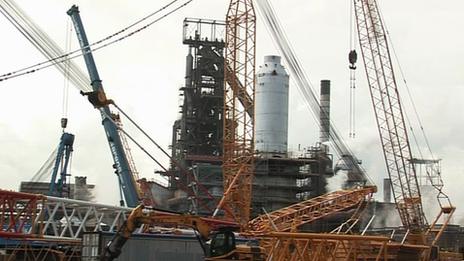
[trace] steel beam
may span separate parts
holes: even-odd
[[[0,190],[0,234],[2,237],[17,238],[44,238],[67,239],[78,239],[83,232],[90,231],[115,232],[126,219],[132,208],[128,208],[76,200],[52,197],[48,196]]]

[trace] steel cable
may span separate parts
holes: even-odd
[[[176,161],[150,136],[126,113],[117,105],[113,103],[116,109],[132,123],[135,127],[159,149],[165,155],[176,165],[182,173],[189,176],[198,186],[205,194],[209,200],[214,200],[214,197],[209,193],[208,189],[201,184],[195,177],[192,173],[185,169]],[[122,128],[116,124],[116,123],[104,110],[100,110],[102,114],[105,118],[109,120],[125,135],[138,147],[154,161],[163,171],[168,172],[168,169],[163,166],[148,150],[143,147],[141,143],[136,140],[133,136],[128,133]],[[203,207],[208,210],[211,210],[206,203],[199,199],[196,201]],[[185,191],[191,196],[190,189],[188,188],[188,184],[178,184],[183,186]],[[230,213],[230,209],[226,206],[225,211]]]
[[[111,41],[109,40],[125,32],[129,29],[164,10],[179,0],[174,0],[164,7],[146,17],[145,17],[125,28],[115,33],[85,47],[83,49],[94,46],[91,50],[93,52],[130,37],[144,30],[175,12],[186,6],[194,0],[189,0],[180,5],[158,18],[122,36]],[[56,65],[63,67],[62,63],[82,55],[81,49],[78,49],[68,53],[63,54],[64,52],[60,50],[57,44],[55,50],[59,50],[57,55],[53,55],[49,53],[48,49],[42,50],[44,48],[39,48],[48,59],[48,60],[15,71],[0,75],[0,81],[2,81],[28,74]],[[49,44],[53,43],[51,39],[43,32],[41,32],[35,37],[31,37],[29,31],[19,24],[17,20],[18,18],[22,18],[27,23],[32,23],[30,19],[25,18],[22,12],[18,11],[19,7],[11,7],[10,13],[5,9],[5,5],[0,4],[0,8],[3,10],[2,13],[5,17],[9,16],[11,18],[7,18],[10,22],[14,23],[16,28],[22,28],[25,33],[20,30],[23,34],[29,34],[26,38],[37,47],[38,46],[42,47]],[[85,89],[79,84],[75,86],[83,91],[91,91],[90,87],[87,83]],[[39,27],[35,26],[29,29],[35,32]],[[11,12],[15,12],[18,14],[17,19],[15,19]],[[1,0],[7,5],[8,5],[7,0]],[[46,40],[42,39],[45,34]],[[36,42],[43,42],[41,44]]]

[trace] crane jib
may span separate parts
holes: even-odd
[[[112,117],[112,114],[107,105],[112,103],[112,100],[107,100],[99,76],[86,35],[79,13],[78,7],[74,5],[66,12],[72,19],[79,42],[90,78],[93,91],[94,92],[82,93],[84,95],[88,95],[89,100],[101,113],[103,120],[102,124],[103,124],[113,158],[117,172],[116,174],[120,177],[122,190],[126,201],[126,205],[130,207],[134,207],[138,205],[139,201],[137,185],[133,178],[129,163],[116,126],[114,122],[108,117]]]
[[[419,186],[415,169],[411,162],[412,156],[408,135],[392,63],[386,33],[377,2],[373,0],[353,0],[354,6],[359,44],[361,48],[364,65],[379,132],[388,173],[390,177],[393,193],[400,217],[404,226],[410,230],[420,233],[424,233],[428,226],[423,211]]]

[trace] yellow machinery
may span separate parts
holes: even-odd
[[[204,250],[206,252],[205,243],[210,240],[208,253],[205,253],[206,260],[264,260],[264,252],[261,247],[244,245],[236,245],[234,231],[240,228],[237,223],[185,214],[178,214],[156,211],[144,211],[144,206],[140,205],[131,212],[126,221],[106,247],[100,258],[103,261],[109,261],[113,260],[119,256],[124,245],[136,229],[142,225],[172,225],[192,228],[197,232],[198,239]]]

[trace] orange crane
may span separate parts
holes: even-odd
[[[143,204],[133,210],[115,236],[108,244],[99,259],[107,261],[117,258],[120,254],[124,245],[136,229],[142,225],[173,225],[192,228],[198,233],[200,242],[204,249],[208,260],[305,260],[310,257],[314,260],[332,260],[335,255],[340,258],[349,256],[359,258],[375,255],[380,260],[381,255],[386,255],[394,246],[386,245],[390,238],[369,236],[302,233],[295,233],[298,227],[335,213],[355,208],[369,199],[377,191],[375,186],[338,191],[308,200],[270,213],[256,218],[250,222],[249,230],[241,234],[260,240],[260,246],[255,246],[236,244],[235,236],[233,230],[240,228],[238,223],[186,214],[169,213],[160,211],[145,211]],[[207,241],[211,241],[208,248],[204,247]]]
[[[450,220],[455,208],[451,203],[449,199],[441,190],[442,186],[434,186],[438,189],[440,202],[441,211],[437,219],[443,215],[448,216],[439,230],[434,230],[436,219],[429,228],[424,214],[420,190],[415,168],[411,161],[413,159],[407,132],[401,100],[399,94],[388,43],[387,35],[376,0],[353,0],[355,13],[359,44],[361,48],[363,60],[381,141],[388,173],[390,178],[395,202],[402,222],[408,230],[407,242],[414,244],[429,245],[435,244]],[[432,231],[437,232],[433,238]]]
[[[260,234],[273,231],[284,232],[296,232],[300,226],[331,215],[340,212],[352,209],[370,199],[377,190],[376,186],[366,186],[366,187],[335,191],[324,195],[309,199],[269,213],[261,215],[250,221],[249,227],[253,231],[252,234]]]
[[[224,114],[223,164],[224,194],[213,215],[217,215],[219,210],[227,206],[231,210],[226,212],[226,217],[231,218],[237,222],[244,228],[249,220],[250,216],[252,182],[253,178],[254,164],[254,119],[252,114],[254,106],[255,86],[255,65],[256,21],[255,11],[252,0],[231,0],[226,19],[226,34],[225,69]]]
[[[385,37],[384,31],[376,5],[375,1],[365,0],[353,0],[357,8],[358,28],[364,29],[358,31],[365,42],[365,52],[371,51],[372,56],[366,66],[370,82],[372,97],[377,117],[389,173],[396,186],[397,192],[395,197],[403,222],[408,230],[408,240],[404,243],[391,242],[388,237],[380,237],[376,238],[363,236],[341,235],[332,235],[286,232],[278,231],[292,229],[303,220],[298,215],[299,207],[291,208],[281,213],[272,213],[260,220],[254,220],[250,223],[265,232],[260,235],[265,246],[268,260],[396,260],[401,257],[405,260],[426,260],[430,259],[431,248],[436,242],[448,223],[454,210],[448,198],[441,190],[443,184],[438,184],[440,204],[442,208],[441,212],[431,226],[428,226],[423,213],[420,194],[414,169],[410,162],[412,158],[393,72],[386,39],[375,39]],[[436,221],[443,215],[448,215],[447,219],[438,231],[434,231]],[[426,242],[425,238],[432,235],[432,231],[437,233],[432,240]],[[270,27],[277,39],[281,34],[274,33],[278,26]],[[274,21],[271,12],[265,12],[270,20]],[[314,213],[308,212],[302,216],[306,218]],[[413,252],[414,257],[408,256],[408,252]],[[392,90],[388,94],[387,86]]]
[[[314,234],[299,232],[301,226],[343,211],[354,210],[353,216],[336,230],[337,234],[341,231],[346,234],[357,222],[360,214],[365,208],[366,204],[377,190],[376,186],[368,186],[345,190],[340,190],[307,200],[257,217],[249,222],[249,230],[243,234],[250,235],[259,239],[260,245],[264,250],[267,260],[336,260],[335,255],[342,260],[351,255],[354,259],[369,255],[380,256],[388,252],[386,245],[388,238],[384,237],[373,237],[365,238],[361,236],[357,236],[342,234],[342,235]],[[353,257],[352,252],[357,253]]]

